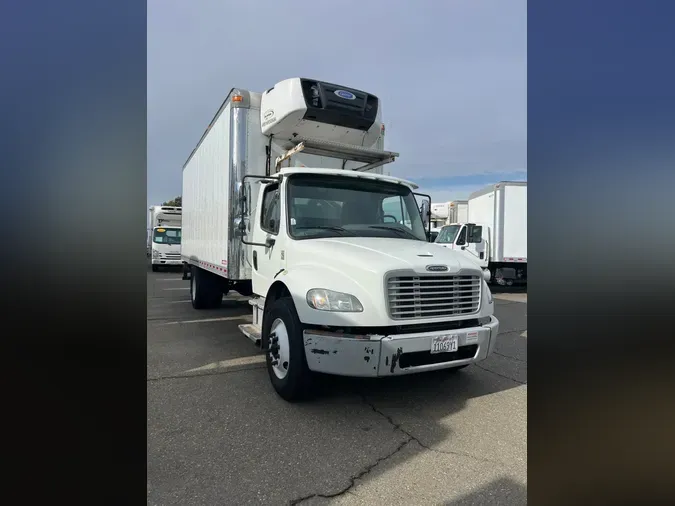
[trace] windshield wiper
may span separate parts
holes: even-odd
[[[416,240],[421,241],[421,239],[419,238],[413,233],[407,230],[403,229],[380,225],[369,225],[369,228],[373,228],[377,229],[394,231],[404,235],[412,238]]]
[[[326,230],[341,232],[351,233],[350,231],[342,227],[338,226],[308,226],[306,227],[294,227],[294,230],[309,230],[313,229]]]

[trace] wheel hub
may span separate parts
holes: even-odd
[[[276,319],[271,326],[268,345],[268,352],[273,372],[279,379],[283,379],[287,375],[290,361],[290,354],[288,332],[284,322],[280,319]]]

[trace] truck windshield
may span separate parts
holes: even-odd
[[[415,197],[409,187],[400,184],[349,177],[307,174],[291,176],[288,180],[289,233],[295,239],[343,236],[398,238],[412,240],[426,241],[426,236],[419,209]]]
[[[158,228],[154,229],[153,234],[153,242],[160,244],[181,244],[181,229],[177,228]]]
[[[460,227],[459,225],[450,225],[442,228],[437,237],[435,241],[437,243],[453,243],[456,237]]]

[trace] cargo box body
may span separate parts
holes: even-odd
[[[471,195],[469,199],[468,214],[468,223],[486,224],[491,232],[489,251],[490,251],[490,262],[515,262],[522,263],[527,261],[527,182],[503,182],[498,184],[490,186]]]
[[[265,175],[265,138],[260,131],[260,94],[237,90],[237,96],[242,97],[240,101],[232,101],[234,89],[221,107],[183,168],[183,221],[182,256],[184,261],[233,280],[250,280],[250,261],[246,257],[246,248],[234,234],[238,212],[240,183],[245,175]],[[251,191],[255,191],[258,185],[251,185]],[[257,195],[253,194],[252,202],[256,201]]]
[[[447,224],[460,223],[466,223],[468,220],[468,201],[452,201],[447,203],[448,209],[448,217]]]

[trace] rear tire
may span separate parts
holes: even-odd
[[[262,338],[263,346],[266,350],[266,361],[268,373],[273,387],[280,397],[289,402],[294,402],[307,398],[311,392],[313,373],[308,369],[303,340],[303,330],[291,297],[285,297],[272,302],[264,317]]]
[[[223,293],[219,286],[218,279],[212,274],[199,268],[193,266],[190,278],[190,295],[193,308],[198,310],[203,309],[212,309],[220,306],[223,298]]]

